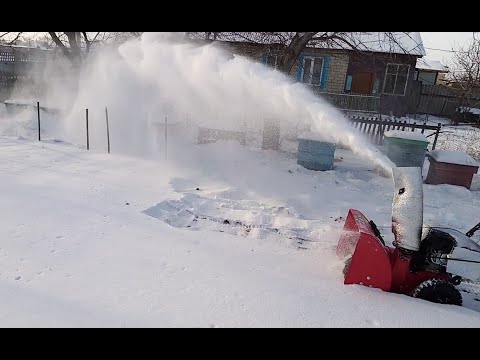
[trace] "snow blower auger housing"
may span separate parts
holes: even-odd
[[[462,297],[456,286],[463,280],[480,281],[480,246],[471,239],[475,231],[479,230],[480,224],[471,229],[466,235],[454,229],[435,227],[423,227],[423,182],[420,168],[399,167],[393,169],[395,192],[392,207],[392,232],[394,236],[393,246],[387,246],[374,222],[367,219],[360,211],[353,209],[349,210],[337,248],[337,255],[345,260],[344,275],[344,284],[358,284],[380,289],[386,291],[404,294],[438,303],[458,305],[462,306]]]

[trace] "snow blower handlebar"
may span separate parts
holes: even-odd
[[[480,230],[480,223],[479,223],[476,225],[466,233],[466,236],[470,238],[474,235],[476,231]]]

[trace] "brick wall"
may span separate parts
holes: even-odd
[[[349,63],[349,57],[348,53],[341,51],[317,49],[311,49],[303,53],[308,56],[323,57],[328,56],[329,58],[327,73],[326,87],[321,91],[336,93],[344,93],[345,80]],[[249,57],[255,60],[259,60],[263,53],[270,53],[274,54],[278,50],[279,46],[273,45],[264,45],[244,43],[222,43],[223,47],[229,51]],[[297,79],[298,61],[292,68],[290,74],[293,78]]]
[[[349,61],[349,57],[348,54],[340,54],[332,54],[330,58],[329,69],[329,73],[328,80],[326,86],[326,91],[334,93],[343,93],[344,91],[345,83]]]

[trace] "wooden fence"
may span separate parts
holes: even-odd
[[[456,109],[459,105],[459,100],[458,95],[455,90],[442,85],[426,85],[422,84],[418,93],[416,101],[416,112],[419,113],[429,114],[439,116],[445,116],[450,117],[455,113]]]
[[[432,150],[435,149],[441,128],[441,123],[435,126],[424,123],[417,124],[416,122],[412,123],[390,120],[382,120],[375,116],[369,117],[352,115],[348,117],[352,123],[353,126],[361,132],[366,134],[370,141],[375,144],[379,145],[383,144],[384,133],[390,130],[414,131],[418,130],[424,135],[426,131],[430,133],[425,135],[427,138],[433,136],[434,138],[432,146]]]
[[[409,91],[405,96],[406,109],[407,113],[428,114],[452,118],[460,104],[459,94],[455,89],[442,85],[425,85],[418,81],[414,81]],[[340,94],[334,93],[318,92],[318,94],[332,105],[341,110],[358,111],[376,113],[383,111],[390,112],[385,110],[395,106],[389,103],[392,101],[392,97],[383,97],[379,95]]]
[[[214,142],[222,140],[234,140],[238,142],[243,145],[247,144],[246,143],[246,133],[239,131],[233,131],[217,129],[203,127],[199,127],[198,132],[198,143],[202,144]]]
[[[359,111],[370,112],[379,112],[381,100],[380,96],[367,95],[345,94],[332,93],[320,92],[319,95],[328,102],[332,105],[341,110]]]

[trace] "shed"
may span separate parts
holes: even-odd
[[[478,171],[479,166],[478,162],[465,152],[458,151],[438,150],[434,150],[429,153],[428,156],[430,163],[426,183],[431,184],[448,184],[462,186],[470,189],[473,177]]]

